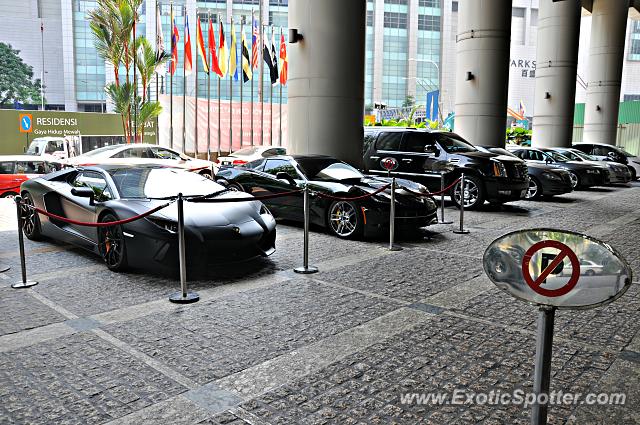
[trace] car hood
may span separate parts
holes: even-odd
[[[510,156],[487,152],[476,151],[474,152],[466,152],[454,153],[455,155],[459,155],[470,158],[475,159],[489,159],[489,160],[493,159],[498,160],[502,162],[515,164],[524,162],[519,158],[512,157]]]
[[[569,162],[561,162],[555,163],[553,164],[557,167],[563,167],[570,168],[576,170],[584,170],[597,168],[601,169],[604,168],[600,165],[593,165],[589,163],[585,162],[571,161],[567,161]]]
[[[530,168],[535,169],[547,171],[564,171],[564,169],[553,164],[544,164],[538,163],[531,161],[525,161],[527,166]]]

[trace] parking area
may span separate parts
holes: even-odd
[[[529,424],[530,408],[519,404],[463,403],[419,403],[406,395],[461,391],[466,394],[496,392],[531,391],[536,335],[536,308],[513,299],[496,288],[482,272],[482,254],[491,241],[507,232],[527,228],[548,227],[581,232],[608,242],[625,256],[637,274],[640,270],[640,183],[627,187],[614,187],[575,192],[543,202],[516,202],[465,213],[467,236],[450,232],[455,225],[437,225],[400,242],[404,251],[387,251],[385,241],[344,241],[318,231],[311,232],[310,260],[321,272],[303,277],[291,271],[302,263],[303,232],[300,227],[279,223],[276,253],[269,258],[212,270],[209,279],[188,283],[202,297],[198,303],[186,306],[171,305],[167,296],[180,288],[176,278],[137,273],[112,273],[96,257],[68,245],[26,241],[28,276],[40,284],[24,291],[9,288],[20,276],[14,204],[0,199],[0,264],[13,267],[0,278],[0,423],[13,424],[314,424],[337,423]],[[607,306],[585,311],[558,311],[556,318],[551,390],[584,394],[626,392],[625,405],[578,404],[551,406],[549,424],[640,423],[640,292],[636,281],[622,298]],[[457,210],[449,205],[446,218],[457,220]]]

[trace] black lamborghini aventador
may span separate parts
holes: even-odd
[[[333,234],[342,238],[353,238],[363,235],[376,235],[389,226],[390,188],[369,198],[355,200],[329,199],[319,195],[323,194],[343,198],[354,198],[373,193],[391,182],[390,178],[364,175],[350,165],[329,156],[297,155],[262,158],[239,167],[223,167],[219,171],[215,179],[224,186],[259,196],[288,192],[302,188],[307,183],[312,193],[310,215],[311,223],[325,227]],[[416,229],[436,222],[436,204],[430,196],[416,196],[403,188],[426,194],[426,188],[420,184],[398,178],[397,183],[400,187],[396,193],[396,228]],[[292,195],[264,201],[276,217],[296,221],[303,221],[303,194],[299,192]]]
[[[205,177],[186,171],[154,165],[143,166],[105,165],[78,169],[70,168],[22,183],[21,194],[25,203],[61,217],[79,222],[112,222],[140,215],[166,203],[167,199],[181,193],[186,197],[212,194],[217,199],[251,197],[225,188]],[[176,202],[142,219],[125,224],[96,228],[67,223],[35,212],[33,208],[23,207],[23,230],[28,239],[37,240],[44,236],[84,248],[101,255],[109,269],[117,271],[130,267],[167,271],[175,270],[178,264],[177,207]],[[188,268],[199,271],[210,264],[269,255],[275,251],[275,220],[266,207],[259,201],[204,203],[184,202],[185,234]]]

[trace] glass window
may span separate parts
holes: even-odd
[[[408,0],[384,0],[384,3],[387,4],[405,5],[408,5]]]
[[[41,161],[20,161],[16,163],[16,174],[44,174],[48,171],[46,171],[45,163]]]
[[[432,7],[436,8],[439,7],[439,0],[419,0],[419,6],[424,7]]]
[[[109,190],[108,185],[104,177],[99,173],[91,171],[86,171],[78,174],[72,184],[75,187],[87,187],[93,189],[96,201],[103,202],[112,198]]]
[[[286,149],[284,148],[273,148],[267,150],[262,153],[262,156],[266,158],[269,157],[280,155],[286,155]]]
[[[611,153],[611,150],[610,149],[603,146],[601,146],[595,145],[593,148],[592,154],[598,156],[607,156],[610,151]]]
[[[381,133],[378,137],[376,144],[376,149],[384,151],[399,151],[400,142],[402,137],[402,132],[389,132],[387,133]]]
[[[512,7],[512,17],[517,17],[524,18],[525,16],[525,9],[523,8],[514,7],[513,9]]]
[[[459,136],[452,133],[432,133],[434,137],[440,145],[447,153],[469,152],[478,151],[475,147],[465,140]]]
[[[307,178],[311,180],[326,181],[339,181],[351,179],[360,179],[364,176],[360,172],[351,166],[338,160],[331,158],[308,158],[299,160],[299,164]]]
[[[186,171],[167,168],[143,167],[132,168],[113,169],[109,171],[121,197],[126,198],[157,198],[175,196],[179,193],[189,196],[209,194],[224,190],[221,185],[199,174]]]
[[[440,31],[440,16],[424,15],[418,15],[418,29],[426,31]]]
[[[384,27],[389,28],[398,28],[407,29],[407,13],[389,12],[384,12]]]
[[[265,165],[264,172],[268,173],[274,176],[281,172],[283,172],[287,174],[294,179],[299,179],[300,177],[295,168],[289,161],[285,160],[278,159],[276,160],[268,160]]]
[[[14,162],[8,161],[4,161],[6,162],[0,162],[0,174],[14,174]]]
[[[162,159],[178,160],[181,159],[180,155],[177,153],[168,149],[162,148],[151,148],[152,151],[155,158]]]
[[[416,132],[407,132],[405,136],[402,141],[402,151],[407,152],[412,152],[425,153],[425,146],[428,144],[432,145],[436,142],[430,133]]]
[[[266,161],[263,159],[259,159],[250,162],[242,166],[244,168],[250,169],[258,171],[262,171],[265,163]]]

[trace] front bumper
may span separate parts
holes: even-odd
[[[608,184],[609,179],[608,177],[608,173],[588,173],[584,171],[578,174],[580,179],[580,187],[602,186]]]
[[[510,201],[522,199],[524,198],[529,187],[529,179],[513,180],[506,178],[486,178],[485,183],[486,195],[487,201]]]
[[[437,208],[422,208],[418,209],[414,208],[404,208],[401,206],[396,206],[395,228],[400,231],[409,231],[428,226],[433,224],[437,224]],[[364,232],[365,236],[376,236],[389,229],[390,223],[390,215],[388,211],[368,209],[365,207],[364,215],[365,219]]]
[[[544,178],[541,178],[540,181],[542,188],[542,196],[551,196],[564,194],[572,192],[573,189],[570,178],[567,174],[565,178],[564,174],[561,180],[556,180]]]

